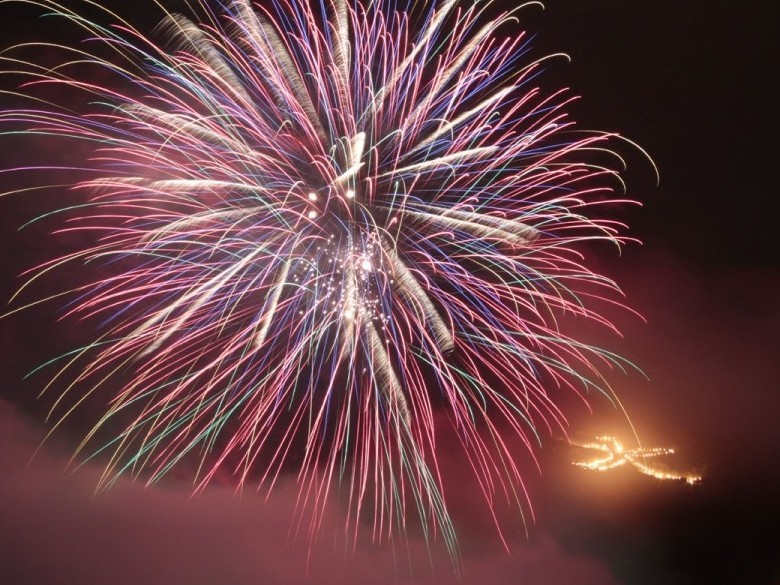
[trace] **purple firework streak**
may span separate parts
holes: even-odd
[[[83,234],[89,245],[32,269],[20,293],[47,276],[95,262],[105,266],[100,279],[15,308],[13,312],[68,296],[67,316],[101,321],[97,339],[45,365],[56,370],[48,387],[61,389],[51,413],[55,429],[83,403],[111,392],[106,409],[77,450],[77,456],[104,460],[106,487],[124,473],[156,481],[184,461],[195,462],[195,489],[203,488],[223,469],[268,491],[294,461],[300,488],[299,508],[315,510],[309,529],[316,534],[326,502],[337,493],[347,504],[347,528],[355,533],[366,517],[377,541],[407,529],[407,513],[416,512],[426,537],[442,537],[454,555],[457,547],[436,449],[445,425],[456,438],[491,511],[499,498],[529,509],[518,458],[537,448],[541,432],[565,432],[566,421],[549,390],[612,395],[598,368],[622,364],[613,354],[570,338],[557,324],[563,314],[577,315],[614,328],[588,301],[619,296],[615,283],[585,267],[579,247],[596,239],[622,244],[621,225],[598,214],[623,198],[612,193],[623,185],[614,170],[592,162],[615,134],[575,131],[564,110],[571,98],[564,91],[547,95],[533,85],[540,63],[526,61],[526,36],[499,37],[499,29],[517,20],[513,12],[489,16],[491,2],[444,1],[408,14],[392,0],[373,2],[275,0],[267,7],[231,0],[217,14],[201,4],[202,24],[169,13],[156,44],[113,13],[114,26],[104,27],[50,1],[35,2],[86,30],[92,45],[59,48],[74,55],[64,67],[48,69],[7,54],[2,58],[31,77],[26,96],[37,87],[66,86],[91,98],[90,114],[76,113],[50,103],[1,113],[4,125],[22,125],[26,132],[90,143],[95,154],[74,194],[85,193],[70,209],[66,230]],[[116,84],[97,84],[72,75],[85,62],[113,75]]]

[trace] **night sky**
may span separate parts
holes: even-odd
[[[292,478],[284,478],[269,500],[251,491],[236,497],[227,478],[193,499],[186,477],[172,477],[149,489],[125,479],[107,493],[93,494],[101,469],[90,463],[73,473],[64,471],[80,433],[79,420],[53,437],[31,458],[45,432],[46,399],[35,400],[47,376],[24,376],[37,365],[68,347],[79,334],[74,325],[57,323],[57,306],[47,305],[0,321],[0,583],[9,584],[135,585],[139,583],[197,585],[384,583],[446,584],[457,583],[559,585],[780,584],[780,358],[780,264],[777,253],[777,91],[778,54],[772,1],[548,0],[546,10],[526,9],[521,27],[536,33],[535,55],[565,51],[573,62],[551,62],[542,83],[549,88],[569,87],[582,98],[570,109],[581,127],[620,132],[650,152],[661,173],[658,187],[651,168],[636,151],[626,147],[628,195],[643,205],[618,212],[641,244],[629,245],[619,258],[613,249],[589,250],[589,261],[622,284],[629,305],[645,319],[623,312],[612,316],[625,336],[621,339],[589,331],[589,335],[637,364],[646,374],[608,375],[646,446],[674,447],[678,452],[669,465],[702,471],[703,483],[659,482],[627,467],[604,475],[574,468],[566,442],[549,437],[540,455],[541,474],[530,465],[526,474],[536,517],[525,533],[516,510],[503,511],[511,552],[504,551],[484,513],[484,504],[461,477],[457,453],[442,449],[443,468],[452,479],[449,498],[462,548],[462,580],[457,579],[440,543],[428,548],[414,533],[406,543],[372,545],[368,529],[352,551],[337,534],[344,523],[336,508],[329,511],[319,540],[310,549],[306,535],[288,537],[297,489]],[[0,198],[2,266],[0,297],[5,302],[20,284],[20,272],[76,243],[46,236],[52,225],[18,231],[18,226],[63,199],[32,194]],[[35,10],[0,4],[4,47],[22,39],[73,42],[63,31],[38,21]],[[586,439],[619,426],[620,416],[595,396],[592,413],[574,402],[569,410],[572,437]],[[0,168],[60,159],[59,145],[16,138],[10,146],[0,145]],[[154,27],[153,10],[123,9],[122,13],[148,32]],[[0,173],[0,192],[20,185],[19,179]]]

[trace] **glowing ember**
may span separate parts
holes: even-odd
[[[693,485],[702,479],[700,475],[689,473],[673,472],[648,464],[647,460],[662,456],[674,454],[674,450],[667,448],[654,448],[646,449],[639,447],[632,449],[626,449],[618,439],[612,436],[603,435],[596,438],[595,442],[579,443],[572,440],[571,445],[584,449],[595,450],[600,453],[593,458],[573,462],[576,466],[598,471],[607,471],[628,463],[637,468],[641,472],[661,480],[684,480],[689,484]]]

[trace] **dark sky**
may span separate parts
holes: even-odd
[[[629,195],[644,204],[624,216],[643,245],[630,245],[619,259],[610,249],[590,259],[622,284],[629,304],[646,318],[616,315],[624,339],[606,338],[607,345],[638,364],[648,375],[609,376],[646,445],[675,447],[680,457],[672,463],[699,467],[706,476],[700,486],[658,482],[629,469],[596,475],[571,467],[565,443],[549,440],[541,455],[541,477],[529,468],[529,485],[537,516],[527,538],[520,529],[509,529],[511,554],[501,548],[467,488],[452,494],[463,551],[463,580],[457,581],[443,552],[434,544],[429,563],[425,544],[415,537],[395,547],[371,544],[367,534],[353,552],[331,541],[342,521],[333,510],[307,565],[306,537],[286,543],[296,488],[285,480],[266,504],[255,494],[236,497],[226,482],[191,500],[188,486],[175,480],[150,488],[124,480],[106,494],[93,495],[99,468],[88,465],[71,475],[62,472],[76,440],[64,430],[28,462],[44,431],[44,406],[34,398],[44,380],[23,375],[68,340],[68,328],[59,327],[49,309],[0,321],[3,363],[0,377],[0,583],[17,584],[138,584],[227,585],[301,583],[453,583],[583,585],[780,584],[780,381],[778,359],[780,332],[780,265],[777,254],[777,91],[778,52],[770,1],[550,0],[544,12],[528,9],[522,26],[537,34],[538,54],[565,51],[574,61],[552,63],[543,82],[552,88],[569,86],[582,97],[572,109],[580,126],[620,132],[648,150],[661,171],[660,186],[642,158],[627,148]],[[55,252],[44,233],[16,228],[52,202],[18,194],[0,199],[3,270],[0,291],[6,300],[19,283],[18,273]],[[2,5],[0,13],[6,44],[34,33],[36,26],[57,41],[62,33],[36,24],[31,11]],[[572,436],[584,438],[605,430],[617,417],[596,400],[593,414],[571,409]],[[21,157],[58,157],[57,146],[36,144],[34,153],[0,147],[0,167],[14,166]],[[444,452],[444,468],[457,480],[459,462]],[[127,16],[153,26],[147,11],[125,10]]]

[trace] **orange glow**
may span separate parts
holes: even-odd
[[[572,441],[571,445],[579,448],[598,451],[598,454],[591,458],[585,460],[572,462],[576,466],[598,471],[607,471],[623,465],[627,463],[632,465],[644,474],[663,480],[683,480],[692,485],[698,482],[702,479],[700,475],[690,473],[674,472],[649,464],[647,460],[662,456],[674,454],[674,450],[667,448],[654,448],[646,449],[639,447],[632,449],[625,448],[621,442],[613,436],[604,435],[598,437],[592,442],[583,443]]]

